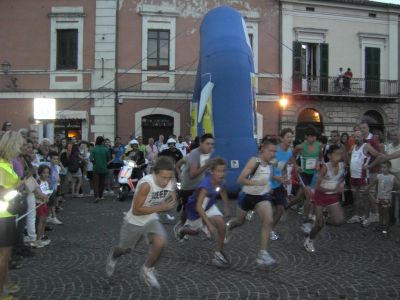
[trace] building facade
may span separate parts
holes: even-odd
[[[193,1],[173,0],[169,1],[109,0],[84,1],[80,0],[41,0],[40,4],[17,0],[0,1],[0,23],[5,30],[0,33],[0,104],[0,120],[12,121],[14,128],[25,127],[36,127],[42,136],[53,138],[56,133],[62,136],[77,136],[85,140],[93,140],[98,134],[112,139],[117,135],[127,141],[131,136],[156,137],[160,134],[186,135],[190,133],[190,104],[197,67],[199,50],[199,29],[203,17],[210,9],[222,5],[229,5],[240,11],[244,17],[253,49],[257,81],[257,124],[259,136],[277,133],[279,121],[280,74],[279,1],[236,1],[232,0],[218,1]],[[55,98],[57,102],[56,120],[36,124],[33,115],[33,100],[37,97]]]
[[[399,112],[397,101],[399,97],[399,26],[400,6],[372,2],[361,0],[339,0],[325,1],[303,0],[282,0],[282,92],[288,95],[289,105],[282,112],[282,126],[296,128],[296,136],[302,139],[304,127],[312,123],[328,136],[333,129],[342,132],[351,132],[355,124],[363,120],[367,121],[372,128],[385,132],[394,127],[398,127]],[[348,68],[351,68],[352,76],[344,76]]]

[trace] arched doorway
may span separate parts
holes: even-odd
[[[323,125],[322,118],[319,112],[316,110],[312,108],[305,108],[299,115],[296,127],[296,139],[299,140],[303,140],[305,135],[305,129],[310,125],[314,126],[318,131],[320,133],[324,132],[323,131]]]
[[[373,132],[377,130],[382,131],[380,132],[384,133],[384,121],[382,116],[378,111],[374,110],[370,110],[363,114],[362,121],[368,123],[370,130],[370,132]]]
[[[147,144],[148,138],[153,137],[156,141],[161,133],[165,138],[166,140],[169,136],[173,134],[174,121],[173,117],[167,115],[157,114],[151,114],[153,115],[148,115],[141,118],[141,123],[143,139],[144,143]]]

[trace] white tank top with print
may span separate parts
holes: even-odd
[[[370,157],[365,155],[363,151],[366,144],[365,142],[357,151],[356,149],[356,145],[354,145],[351,155],[350,168],[351,177],[354,178],[366,178],[366,170],[362,169],[364,165],[368,165],[370,158]]]
[[[159,187],[156,183],[153,174],[149,174],[144,177],[139,181],[130,209],[126,214],[124,219],[129,223],[134,225],[143,226],[148,222],[158,218],[158,213],[153,213],[146,215],[133,215],[133,208],[138,192],[143,184],[146,183],[150,185],[150,190],[143,204],[143,207],[150,207],[158,205],[166,200],[171,197],[171,193],[175,190],[175,183],[172,179],[165,188]]]

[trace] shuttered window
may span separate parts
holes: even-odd
[[[56,66],[57,70],[78,69],[78,29],[58,29],[57,32],[57,62]]]
[[[147,62],[148,70],[169,70],[170,46],[170,30],[148,30],[147,58]]]

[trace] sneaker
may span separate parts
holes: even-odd
[[[254,215],[254,211],[253,210],[249,210],[251,211],[248,211],[246,215],[246,219],[250,222],[253,220]]]
[[[312,228],[312,223],[308,222],[304,222],[301,227],[301,229],[305,234],[309,234],[311,232]]]
[[[388,226],[383,226],[382,229],[381,233],[382,231],[382,235],[383,233],[385,235],[389,233]]]
[[[176,239],[180,242],[182,242],[184,240],[184,236],[185,236],[182,232],[183,227],[179,221],[173,228],[174,235]]]
[[[18,293],[21,289],[21,288],[18,284],[14,283],[8,283],[4,285],[4,289],[6,294],[14,294]]]
[[[29,244],[32,248],[39,249],[37,248],[42,248],[45,246],[40,242],[42,241],[37,240],[32,242]]]
[[[298,208],[297,213],[299,215],[303,215],[304,213],[304,206],[302,206]]]
[[[273,258],[272,257],[267,251],[263,250],[261,251],[260,251],[256,260],[257,265],[261,267],[273,267],[277,265],[277,261]]]
[[[18,300],[18,298],[14,296],[10,295],[0,295],[0,300]]]
[[[214,254],[214,256],[211,261],[213,265],[218,266],[216,267],[221,267],[228,266],[229,264],[229,263],[225,256],[222,252],[216,251]]]
[[[374,223],[379,222],[379,214],[375,213],[376,214],[371,213],[368,218],[369,223]]]
[[[157,279],[155,274],[154,267],[152,268],[147,268],[144,264],[141,269],[141,275],[143,279],[148,286],[153,288],[160,289],[160,285]]]
[[[279,235],[274,231],[271,231],[270,234],[270,240],[275,241],[279,239]]]
[[[369,219],[363,216],[362,218],[361,216],[361,225],[362,227],[366,227],[370,225]]]
[[[113,275],[117,261],[117,259],[113,258],[113,250],[112,248],[107,258],[106,263],[106,274],[109,278],[110,277]]]
[[[228,242],[230,241],[232,237],[232,233],[230,229],[230,224],[228,221],[226,224],[226,229],[225,233],[224,244],[230,243]]]
[[[348,220],[347,221],[348,224],[353,224],[362,222],[361,221],[361,217],[357,215],[355,215]]]
[[[304,244],[304,248],[310,253],[314,253],[316,251],[312,240],[308,237],[305,240]]]
[[[44,246],[48,246],[51,242],[51,240],[49,239],[44,239],[42,238],[39,242]]]
[[[166,214],[167,219],[170,221],[174,221],[175,220],[175,216],[171,216],[170,214]]]
[[[50,218],[50,220],[48,220],[48,222],[54,225],[61,225],[64,223],[62,222],[56,217],[53,218]]]

